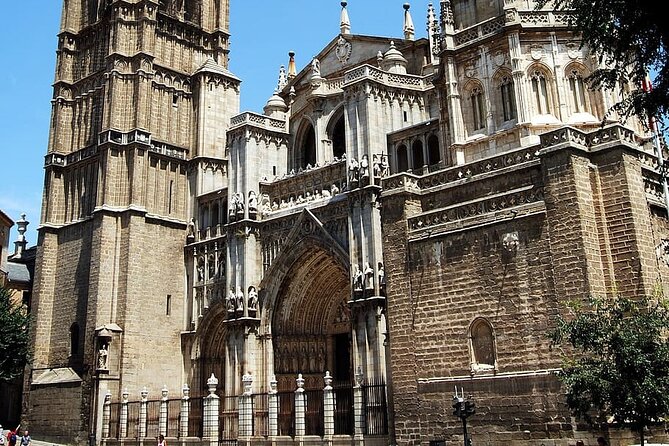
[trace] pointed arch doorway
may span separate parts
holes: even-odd
[[[301,373],[305,381],[305,389],[323,389],[323,377],[328,370],[337,381],[349,381],[351,374],[351,321],[347,303],[350,295],[350,289],[347,270],[329,253],[317,245],[314,240],[307,240],[303,242],[313,246],[288,268],[289,269],[279,288],[271,322],[274,356],[274,370],[279,390],[295,390],[295,378]]]

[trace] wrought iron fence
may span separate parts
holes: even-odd
[[[362,386],[363,402],[363,409],[365,412],[365,434],[370,435],[388,435],[386,385],[382,382],[366,384]]]
[[[350,383],[343,383],[336,385],[333,390],[335,396],[334,419],[334,423],[335,435],[353,435],[354,431],[353,396],[353,390]]]
[[[324,432],[324,428],[323,424],[324,420],[323,399],[323,390],[305,390],[306,402],[305,425],[305,431],[306,435],[312,435],[323,436]]]
[[[269,395],[265,393],[263,394],[255,394],[252,396],[253,406],[253,435],[257,437],[265,437],[269,436]]]
[[[167,423],[166,436],[175,438],[179,436],[179,430],[181,415],[181,400],[175,399],[167,401]]]
[[[223,396],[220,398],[219,413],[219,436],[220,442],[228,442],[223,444],[230,445],[232,440],[236,445],[239,429],[239,396]]]
[[[202,438],[203,434],[203,417],[204,397],[192,397],[189,401],[190,409],[189,407],[188,430],[188,435],[194,437]]]
[[[279,408],[278,419],[278,434],[281,436],[289,436],[294,437],[295,433],[295,420],[294,416],[295,408],[295,394],[292,392],[278,392],[277,395]]]

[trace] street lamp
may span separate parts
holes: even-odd
[[[472,442],[467,430],[467,418],[475,413],[476,411],[474,402],[465,398],[463,389],[460,390],[460,395],[458,392],[457,387],[455,387],[455,394],[453,398],[453,414],[457,417],[461,419],[463,425],[464,441],[464,446],[472,446]]]

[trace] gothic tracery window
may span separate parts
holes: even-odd
[[[570,94],[570,98],[572,105],[572,111],[575,113],[587,112],[586,91],[583,75],[578,69],[571,69],[568,74],[568,82]]]
[[[517,114],[513,81],[510,76],[503,76],[500,81],[499,90],[501,95],[502,117],[504,122],[510,121],[517,118]]]
[[[534,101],[535,110],[537,114],[550,114],[550,105],[548,85],[545,73],[538,69],[532,72],[530,79],[531,79],[532,93]]]
[[[480,130],[485,128],[485,116],[483,100],[483,93],[481,88],[477,86],[471,89],[470,94],[471,107],[473,127],[474,130]]]

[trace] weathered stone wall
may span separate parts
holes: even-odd
[[[460,420],[453,415],[452,400],[455,386],[476,401],[477,413],[468,420],[475,444],[508,445],[548,444],[569,445],[580,439],[593,444],[598,433],[572,418],[565,404],[564,391],[555,373],[561,366],[563,351],[551,348],[548,335],[558,314],[566,310],[565,301],[597,296],[652,294],[669,265],[658,259],[658,247],[667,236],[667,218],[649,212],[642,169],[636,151],[613,146],[593,151],[564,147],[537,152],[541,163],[539,171],[533,168],[480,175],[441,186],[438,181],[404,179],[403,193],[393,190],[392,179],[384,183],[383,210],[384,248],[388,286],[388,313],[396,438],[398,444],[424,444],[435,439],[451,444],[461,443],[462,428]],[[479,317],[491,324],[493,330],[495,365],[489,369],[477,367],[473,352],[471,325]],[[512,190],[531,187],[536,192],[520,202]],[[614,445],[626,440],[611,437]],[[495,197],[494,207],[488,197]]]
[[[63,444],[70,444],[75,441],[85,445],[88,435],[82,424],[82,419],[89,415],[82,412],[80,403],[83,396],[81,387],[78,382],[64,385],[36,387],[31,389],[32,412],[29,426],[23,426],[30,429],[32,434],[39,437],[41,441]]]

